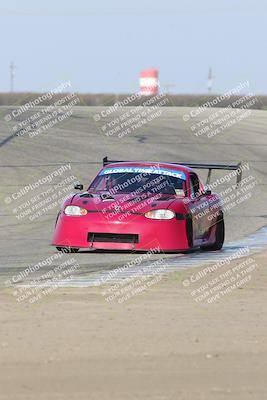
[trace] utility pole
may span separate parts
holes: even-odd
[[[163,87],[166,93],[166,94],[170,94],[170,89],[174,88],[176,85],[174,84],[164,84]]]
[[[10,65],[10,92],[12,93],[14,90],[14,81],[15,71],[15,67],[14,62],[11,62]]]
[[[212,91],[213,79],[212,69],[210,68],[209,67],[208,80],[208,92],[211,92]]]

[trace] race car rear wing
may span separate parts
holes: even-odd
[[[174,162],[176,163],[168,163],[170,164],[186,166],[193,169],[204,169],[208,170],[208,173],[206,181],[206,185],[207,187],[210,183],[211,175],[212,170],[235,170],[237,171],[236,178],[236,187],[238,187],[239,186],[242,179],[242,163],[240,162],[237,164],[215,164],[193,163],[183,163],[185,162],[178,163]],[[103,166],[113,163],[129,162],[131,161],[113,160],[109,160],[107,156],[103,158]]]

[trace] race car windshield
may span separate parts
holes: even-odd
[[[112,195],[127,193],[140,193],[165,194],[183,197],[185,196],[185,180],[176,177],[159,174],[149,173],[111,173],[113,174],[98,175],[89,188],[88,191],[93,192],[108,192]]]

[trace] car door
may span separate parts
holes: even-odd
[[[189,179],[190,191],[190,211],[192,216],[193,236],[194,245],[198,245],[202,243],[203,239],[208,233],[210,224],[208,218],[210,211],[208,195],[202,194],[200,188],[200,184],[198,176],[194,173],[190,173]]]

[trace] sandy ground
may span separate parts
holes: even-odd
[[[60,289],[33,306],[16,305],[14,298],[6,291],[0,291],[0,371],[0,399],[35,399],[104,399],[124,400],[133,399],[162,400],[166,399],[215,400],[219,399],[244,400],[262,400],[267,398],[266,371],[267,365],[267,315],[266,311],[267,293],[266,252],[255,256],[253,261],[256,266],[249,282],[209,304],[202,301],[195,301],[192,295],[193,284],[186,287],[183,282],[203,269],[184,270],[170,275],[146,291],[121,304],[106,302],[100,288]],[[241,263],[240,259],[221,269],[220,274]],[[206,282],[219,274],[215,272],[206,276]]]

